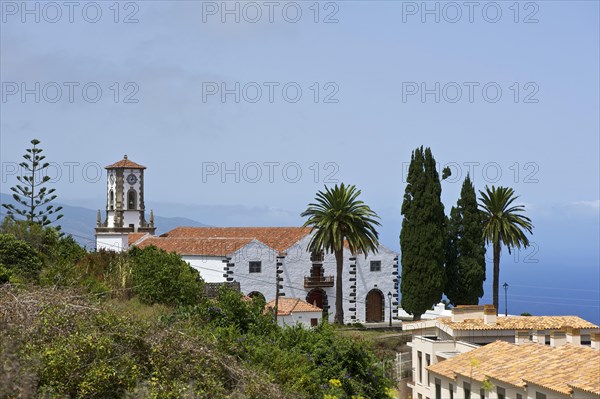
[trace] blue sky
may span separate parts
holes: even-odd
[[[599,2],[593,1],[476,2],[471,10],[461,2],[369,2],[363,1],[274,3],[271,23],[267,2],[227,2],[227,8],[239,10],[239,16],[224,12],[222,2],[178,1],[118,2],[118,16],[113,2],[80,2],[72,9],[28,1],[26,13],[21,2],[2,1],[0,78],[2,82],[0,137],[3,193],[13,184],[12,169],[32,137],[41,139],[49,159],[58,163],[55,185],[63,202],[95,208],[103,207],[104,179],[96,179],[97,165],[105,166],[126,155],[147,167],[146,204],[165,216],[186,216],[213,225],[299,225],[299,214],[320,188],[337,180],[355,184],[363,191],[363,197],[382,217],[381,241],[397,251],[405,167],[415,146],[430,146],[439,164],[453,166],[454,177],[442,185],[447,212],[457,198],[464,175],[470,170],[478,190],[490,183],[513,186],[534,221],[538,263],[504,267],[508,276],[517,281],[524,268],[535,275],[568,267],[590,277],[573,283],[574,287],[599,290],[600,127],[599,122]]]

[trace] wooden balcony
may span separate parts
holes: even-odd
[[[334,285],[334,276],[328,276],[320,277],[322,276],[316,277],[315,277],[308,276],[304,277],[304,287],[307,288],[331,287],[335,286]]]

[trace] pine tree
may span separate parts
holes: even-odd
[[[36,139],[31,140],[32,147],[27,149],[23,157],[26,161],[19,163],[24,172],[21,176],[16,177],[21,184],[11,187],[16,204],[2,204],[3,207],[7,209],[7,215],[10,217],[17,215],[24,217],[29,223],[37,223],[44,227],[60,219],[63,215],[58,213],[62,208],[61,206],[55,207],[49,203],[57,197],[54,193],[55,189],[53,188],[49,190],[45,185],[51,178],[47,175],[46,171],[49,166],[49,162],[43,162],[46,157],[40,154],[44,151],[36,146],[41,142]],[[60,230],[60,226],[56,226],[56,230]]]
[[[485,279],[485,241],[483,235],[483,214],[478,208],[477,200],[474,187],[468,174],[463,184],[460,197],[456,207],[452,207],[450,217],[448,221],[448,238],[446,258],[446,274],[447,280],[445,293],[452,305],[476,305],[484,293],[483,286]]]
[[[407,312],[412,314],[415,320],[419,320],[421,315],[441,299],[445,284],[445,275],[444,266],[446,247],[446,218],[444,212],[444,207],[441,201],[441,184],[435,161],[429,148],[419,147],[412,154],[402,208],[403,221],[400,237],[402,273],[401,284],[401,306]],[[450,175],[447,169],[443,173],[444,178]]]

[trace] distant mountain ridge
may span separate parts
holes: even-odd
[[[91,249],[95,248],[95,233],[94,229],[96,225],[97,210],[81,207],[63,204],[59,202],[52,202],[57,206],[64,206],[61,212],[64,216],[59,222],[64,233],[72,235],[75,240],[81,245]],[[188,218],[182,217],[162,217],[156,214],[154,218],[157,229],[157,234],[161,234],[180,226],[203,227],[210,227],[210,226]],[[15,203],[11,195],[0,192],[0,203]],[[5,208],[0,208],[0,220],[6,216],[6,212]]]

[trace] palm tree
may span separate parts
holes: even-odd
[[[346,242],[350,251],[354,254],[361,252],[366,255],[370,252],[376,253],[379,244],[378,239],[378,234],[375,228],[381,224],[376,220],[380,217],[361,201],[357,199],[361,192],[353,185],[346,186],[342,183],[339,187],[337,183],[333,189],[325,187],[325,192],[320,191],[316,194],[315,203],[310,203],[305,211],[300,216],[309,218],[304,225],[313,227],[316,231],[308,245],[311,252],[318,253],[325,251],[334,253],[336,261],[336,306],[335,323],[344,324],[342,279],[343,271],[343,256],[344,242]]]
[[[530,219],[522,214],[526,208],[522,205],[511,205],[519,196],[514,196],[514,192],[512,188],[504,187],[494,187],[490,188],[486,186],[486,192],[481,191],[480,206],[483,212],[483,219],[484,223],[483,234],[486,243],[491,243],[493,248],[493,304],[496,309],[496,314],[498,312],[499,270],[501,248],[501,244],[505,244],[510,254],[512,248],[529,247],[529,240],[525,234],[526,231],[531,234],[533,227]]]

